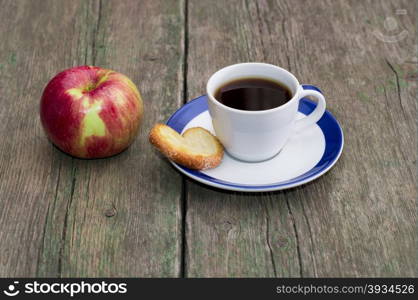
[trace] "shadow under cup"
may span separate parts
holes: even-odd
[[[224,146],[226,151],[232,156],[243,161],[254,162],[266,160],[275,156],[283,147],[290,136],[293,132],[293,128],[296,118],[300,98],[299,94],[301,87],[296,77],[284,69],[273,65],[261,63],[243,63],[226,67],[218,71],[211,76],[207,84],[208,104],[209,110],[216,135]],[[254,78],[277,82],[287,87],[291,93],[291,99],[282,105],[266,110],[242,110],[233,108],[225,105],[215,99],[215,93],[221,87],[231,82],[245,78]]]

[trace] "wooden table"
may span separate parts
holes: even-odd
[[[18,276],[225,277],[417,276],[417,210],[416,206],[417,112],[416,1],[249,1],[148,0],[132,1],[0,0],[0,276]],[[154,151],[147,140],[148,131],[157,122],[163,122],[185,102],[203,94],[208,77],[222,66],[245,61],[261,61],[279,65],[291,71],[303,82],[317,85],[324,91],[329,109],[341,123],[345,134],[345,148],[339,161],[329,173],[305,186],[274,193],[248,194],[215,190],[183,177]],[[145,103],[145,119],[138,138],[128,150],[112,158],[97,160],[79,160],[61,153],[48,142],[40,125],[38,110],[40,96],[48,80],[63,69],[84,64],[101,66],[125,73],[138,85]]]

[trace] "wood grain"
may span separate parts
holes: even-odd
[[[127,276],[150,277],[178,276],[181,265],[181,176],[156,155],[147,141],[147,134],[152,124],[166,119],[183,101],[182,80],[183,63],[182,48],[184,43],[183,20],[184,5],[182,1],[167,3],[163,1],[122,2],[114,1],[7,1],[0,13],[2,19],[0,32],[7,37],[0,47],[1,61],[10,60],[1,70],[1,103],[0,114],[3,125],[0,130],[1,142],[0,167],[1,172],[0,233],[1,245],[0,276],[48,276],[57,277],[80,276]],[[44,137],[38,119],[38,105],[42,89],[50,78],[61,69],[84,64],[91,64],[117,70],[127,75],[137,84],[143,96],[145,108],[145,120],[137,140],[128,150],[112,158],[99,160],[85,160],[73,159],[54,148]]]
[[[0,277],[68,276],[177,277],[245,277],[416,276],[416,220],[416,163],[417,155],[416,102],[417,74],[416,1],[302,1],[259,0],[203,1],[190,0],[174,1],[153,0],[131,1],[0,0],[0,122]],[[325,92],[329,109],[341,123],[345,134],[345,148],[341,159],[328,174],[305,186],[281,192],[256,194],[235,193],[212,189],[180,176],[148,143],[147,134],[153,124],[165,121],[183,102],[204,94],[206,81],[213,72],[224,66],[245,61],[262,61],[286,67],[303,82],[317,85]],[[79,160],[66,155],[50,145],[41,129],[38,114],[39,98],[48,80],[58,72],[69,67],[84,64],[96,65],[117,70],[129,76],[139,87],[145,102],[145,120],[137,140],[128,150],[112,158],[99,160]],[[401,37],[396,43],[390,39]]]
[[[71,160],[55,149],[46,140],[39,123],[38,107],[42,89],[54,73],[73,64],[73,59],[80,54],[81,49],[71,38],[75,33],[73,26],[73,18],[77,5],[73,6],[68,2],[24,1],[2,1],[0,15],[0,30],[3,41],[0,46],[0,117],[2,124],[0,128],[0,182],[0,254],[0,276],[33,276],[37,274],[38,261],[41,254],[44,235],[44,228],[48,207],[55,197],[58,177],[64,182],[72,180],[64,167],[61,175],[59,169],[60,161],[64,159],[67,163]],[[66,31],[70,34],[66,39],[61,33]],[[48,15],[42,15],[39,11],[48,11]],[[67,13],[63,17],[61,9]]]
[[[415,100],[416,80],[416,21],[414,1],[233,1],[224,2],[189,1],[188,73],[188,99],[203,94],[208,77],[219,68],[234,63],[246,61],[262,61],[282,66],[294,73],[302,82],[318,85],[325,93],[329,109],[341,123],[345,134],[345,150],[340,160],[331,172],[314,182],[288,191],[255,195],[246,195],[213,190],[188,180],[187,206],[186,273],[190,277],[233,276],[416,276],[416,104]],[[407,32],[407,36],[397,43],[389,43],[378,39],[376,34],[393,35],[402,30]],[[394,18],[400,31],[388,32],[385,22],[390,17]],[[397,15],[397,9],[404,9],[406,14]]]

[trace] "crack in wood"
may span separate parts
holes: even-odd
[[[308,228],[309,236],[312,247],[311,253],[313,265],[314,273],[315,277],[317,277],[318,276],[317,271],[315,256],[315,251],[313,238],[311,226],[304,207],[303,201],[301,201],[302,213]]]
[[[389,119],[389,122],[394,134],[400,134],[398,128],[395,124],[389,110],[387,110],[388,115]],[[391,103],[390,103],[388,94],[385,85],[382,85],[383,90],[385,98],[385,100],[388,106],[389,107]],[[407,155],[404,152],[402,148],[401,148],[399,152],[403,161],[407,161],[409,160]],[[409,176],[409,178],[414,178],[414,170],[415,166],[413,166],[412,169],[410,168],[408,168]]]
[[[95,65],[96,63],[97,55],[96,38],[98,31],[99,33],[99,28],[101,23],[102,15],[102,0],[99,0],[98,3],[98,16],[97,21],[93,34],[92,53],[93,51],[92,64]]]
[[[277,277],[277,272],[276,263],[274,258],[274,254],[270,241],[270,218],[267,207],[267,204],[264,205],[265,212],[266,232],[266,243],[269,250],[270,259],[272,264],[274,277]]]
[[[258,30],[260,37],[260,41],[262,49],[263,59],[265,62],[267,57],[265,50],[266,52],[266,49],[264,45],[262,30],[262,20],[263,20],[260,14],[259,4],[258,1],[255,1],[255,5],[257,14],[258,24]]]
[[[186,230],[187,222],[186,217],[187,219],[187,188],[186,179],[184,178],[182,179],[181,202],[181,243],[180,260],[179,277],[183,278],[187,277],[187,263],[186,259],[187,243],[187,238],[186,234],[187,234]]]
[[[301,255],[299,241],[299,237],[297,231],[295,219],[289,203],[289,201],[290,200],[286,199],[286,203],[290,217],[291,217],[293,228],[295,234],[296,244],[296,248],[298,257],[299,271],[299,275],[302,279],[303,276],[303,272]]]
[[[49,217],[51,202],[48,202],[47,210],[45,216],[44,225],[42,231],[42,235],[41,239],[42,243],[41,244],[41,248],[38,254],[38,259],[36,268],[36,272],[37,276],[40,276],[40,269],[42,262],[42,257],[44,253],[45,248],[46,230],[49,218]],[[60,160],[58,171],[57,179],[55,187],[53,202],[55,208],[56,201],[57,201],[59,185],[61,172],[62,161]]]
[[[65,242],[67,233],[68,219],[69,213],[72,203],[74,193],[75,189],[76,180],[77,168],[74,164],[74,158],[72,158],[72,177],[71,175],[72,180],[70,194],[69,200],[68,200],[65,214],[63,228],[61,238],[61,243],[59,251],[58,262],[58,277],[61,278],[62,276],[62,263],[64,255]]]
[[[86,210],[85,208],[84,212],[83,220],[81,228],[83,228],[86,220],[86,213],[89,203],[90,198],[89,195],[90,187],[91,171],[89,167],[88,170],[88,176],[86,182],[87,182],[86,187],[85,197],[86,201]]]
[[[406,115],[406,113],[402,102],[400,86],[399,76],[397,72],[391,63],[385,58],[385,61],[386,63],[393,72],[395,75],[397,87],[397,92],[400,105],[401,108],[404,115],[405,117]]]
[[[87,65],[88,55],[89,46],[88,43],[87,44],[84,48],[84,65]],[[87,6],[86,13],[86,18],[85,22],[87,23],[89,18],[90,12],[90,10]],[[86,29],[84,32],[84,40],[87,41],[88,39],[88,32]],[[74,27],[75,32],[77,30],[75,26]]]
[[[187,182],[184,176],[182,176],[182,186],[180,198],[181,203],[181,243],[180,260],[179,277],[183,278],[187,276],[187,263],[186,259],[187,243],[186,229],[187,223],[187,193],[188,187]],[[188,33],[189,35],[188,26],[188,0],[184,0],[184,5],[183,11],[184,17],[184,27],[183,48],[184,52],[183,57],[183,100],[183,104],[187,104],[188,88],[187,82],[188,72],[188,54],[189,40]]]
[[[287,37],[286,27],[285,22],[286,24],[286,20],[285,17],[281,23],[281,26],[283,33],[285,37],[286,52],[287,68],[290,71],[288,72],[292,72],[290,57],[288,53],[289,52],[288,35]]]

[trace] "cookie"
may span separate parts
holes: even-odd
[[[167,125],[161,124],[156,124],[152,129],[149,136],[149,140],[157,149],[171,160],[190,169],[201,170],[217,167],[221,162],[223,157],[224,151],[223,147],[219,140],[206,129],[199,127],[190,128],[181,135]]]

